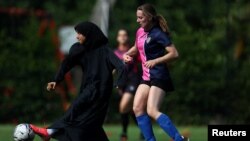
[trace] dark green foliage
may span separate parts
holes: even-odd
[[[55,59],[55,48],[51,41],[51,36],[49,32],[42,37],[38,37],[38,31],[37,31],[39,24],[35,19],[31,18],[27,23],[27,25],[21,28],[17,28],[20,34],[19,38],[14,38],[10,36],[6,36],[7,34],[5,30],[2,30],[0,37],[1,42],[0,61],[0,72],[1,78],[0,82],[1,90],[1,94],[0,115],[5,115],[0,117],[0,121],[9,121],[14,120],[29,122],[30,120],[34,121],[43,120],[49,119],[60,112],[59,104],[52,104],[54,103],[58,103],[59,101],[56,95],[51,95],[46,92],[45,88],[46,84],[51,77],[54,73],[56,68]]]

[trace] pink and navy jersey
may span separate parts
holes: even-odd
[[[161,79],[166,80],[170,78],[168,69],[166,64],[165,63],[161,64],[157,64],[157,65],[150,69],[145,67],[145,62],[149,60],[152,60],[165,55],[166,52],[165,47],[170,45],[172,44],[169,36],[158,27],[153,27],[149,32],[145,32],[143,28],[139,28],[137,31],[136,35],[136,39],[135,43],[140,55],[141,59],[143,72],[142,79],[147,81],[153,79]]]

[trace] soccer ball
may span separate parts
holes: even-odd
[[[35,137],[35,133],[33,131],[30,127],[29,124],[23,123],[18,125],[17,125],[14,131],[13,135],[14,141],[33,141],[34,137]]]

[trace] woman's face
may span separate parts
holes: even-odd
[[[119,30],[118,33],[117,38],[117,42],[120,44],[126,45],[124,44],[128,43],[128,35],[126,31],[124,30]]]
[[[150,19],[144,14],[142,10],[137,10],[136,14],[137,16],[137,21],[140,25],[141,27],[145,29],[146,28],[150,26]]]
[[[83,44],[85,42],[86,38],[85,36],[79,33],[77,33],[76,37],[80,44]]]

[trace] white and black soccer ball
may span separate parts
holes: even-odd
[[[33,141],[35,136],[35,134],[31,128],[30,128],[29,124],[23,123],[18,125],[17,125],[14,131],[13,135],[14,141]]]

